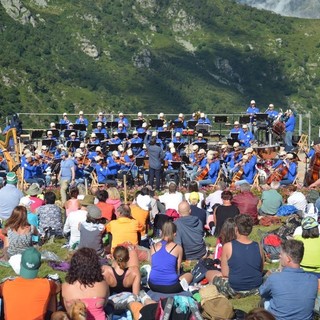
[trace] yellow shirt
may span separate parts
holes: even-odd
[[[139,207],[139,206],[135,204],[130,206],[131,210],[131,214],[133,218],[139,222],[142,227],[143,225],[143,229],[141,232],[141,237],[143,238],[146,234],[147,226],[147,222],[149,215],[149,211],[147,210],[145,210]]]

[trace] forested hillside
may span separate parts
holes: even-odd
[[[254,99],[263,111],[270,102],[284,109],[290,106],[299,111],[317,110],[320,86],[319,61],[320,40],[318,36],[320,21],[288,18],[242,5],[230,0],[97,0],[93,1],[75,0],[30,0],[26,1],[12,0],[0,0],[0,112],[7,115],[8,111],[25,112],[77,112],[82,109],[86,112],[113,111],[156,113],[162,111],[167,113],[182,112],[189,113],[197,110],[227,113],[244,111],[250,99]],[[316,125],[318,120],[317,115],[313,120]],[[34,119],[35,123],[39,124],[39,119]]]

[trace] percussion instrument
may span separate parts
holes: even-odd
[[[265,146],[253,147],[254,150],[259,157],[264,160],[270,160],[275,158],[280,149],[280,146],[278,145],[268,145],[270,146]]]

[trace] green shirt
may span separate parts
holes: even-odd
[[[266,214],[275,215],[282,204],[283,200],[281,195],[275,190],[274,189],[270,189],[270,190],[263,191],[261,198],[262,202],[261,210]]]

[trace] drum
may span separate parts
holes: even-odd
[[[188,134],[189,136],[193,136],[194,134],[194,129],[188,129]]]
[[[276,135],[281,136],[284,134],[285,130],[285,123],[284,123],[280,121],[276,121],[273,125],[272,130]]]
[[[187,134],[188,136],[188,130],[187,129],[183,129],[182,131],[182,135],[186,136]]]
[[[270,160],[275,158],[280,148],[280,146],[278,145],[269,145],[271,146],[267,146],[253,147],[253,148],[259,157],[264,160]]]

